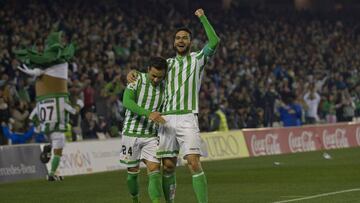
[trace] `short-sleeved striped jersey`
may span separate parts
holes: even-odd
[[[168,71],[166,79],[165,98],[164,103],[164,107],[162,112],[165,114],[175,114],[194,113],[198,113],[198,94],[201,85],[201,81],[203,74],[204,67],[207,62],[209,58],[209,54],[205,54],[206,47],[200,51],[196,52],[192,52],[188,55],[184,56],[176,56],[176,57],[167,59],[168,65]]]
[[[127,88],[135,92],[135,101],[139,106],[152,112],[156,111],[160,111],[161,106],[163,101],[163,95],[165,86],[163,82],[156,86],[156,87],[152,85],[147,73],[139,73],[136,81],[132,83],[128,84]],[[125,119],[122,133],[127,136],[146,137],[151,137],[157,135],[157,125],[144,116],[140,116],[134,113],[127,109],[125,113]]]
[[[69,113],[74,114],[76,113],[76,109],[72,107],[69,103],[68,94],[66,93],[57,93],[51,94],[36,97],[37,104],[36,102],[36,108],[32,112],[29,119],[33,119],[36,115],[40,122],[40,130],[42,133],[49,134],[53,132],[66,132],[68,128],[67,124],[69,121]]]

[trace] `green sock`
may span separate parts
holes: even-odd
[[[128,189],[132,197],[134,203],[137,203],[138,201],[139,189],[138,176],[139,172],[129,172],[128,170],[127,183]]]
[[[205,176],[204,172],[199,172],[201,173],[193,174],[192,179],[193,186],[198,202],[199,203],[207,203],[208,201],[208,200],[207,181]]]
[[[149,196],[152,201],[152,203],[160,203],[160,199],[162,195],[162,191],[161,176],[159,171],[155,171],[148,174],[149,178],[149,182],[148,189]]]
[[[138,196],[134,196],[136,197],[132,197],[132,202],[135,203],[140,203],[139,198],[138,200]]]
[[[54,156],[51,163],[51,169],[50,174],[52,177],[55,173],[59,165],[61,157],[58,155],[54,155]]]
[[[138,196],[134,196],[133,198],[132,196],[132,202],[135,203],[140,203]]]
[[[163,190],[166,202],[167,203],[172,203],[174,202],[176,187],[176,176],[174,172],[172,173],[164,173],[162,177]]]

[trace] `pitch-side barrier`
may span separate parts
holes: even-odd
[[[200,159],[207,161],[231,159],[258,156],[280,154],[333,149],[355,147],[360,146],[360,123],[351,122],[353,123],[342,123],[323,125],[312,125],[299,127],[250,129],[225,132],[214,132],[201,134],[202,139],[201,150],[204,156]],[[59,175],[68,176],[125,169],[126,167],[119,162],[119,155],[121,151],[121,138],[113,138],[113,139],[67,143],[63,153],[58,171]],[[23,145],[0,146],[0,182],[9,182],[28,179],[44,179],[51,166],[50,163],[45,166],[39,160],[40,153],[43,145],[37,144],[27,144]],[[184,164],[184,160],[179,157],[179,165]]]

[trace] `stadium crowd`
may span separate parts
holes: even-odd
[[[65,32],[67,41],[75,42],[77,49],[75,58],[70,65],[69,78],[71,102],[75,103],[81,100],[84,104],[81,114],[71,117],[73,140],[98,138],[99,133],[106,136],[114,137],[119,136],[123,119],[122,93],[126,85],[126,74],[132,69],[143,70],[150,55],[173,56],[173,37],[175,28],[185,24],[194,31],[193,51],[202,47],[206,36],[193,14],[194,8],[203,7],[222,40],[213,60],[207,65],[200,92],[200,101],[199,123],[201,131],[217,130],[216,113],[219,109],[226,115],[228,127],[232,129],[271,127],[275,122],[287,126],[317,123],[328,123],[350,121],[360,115],[360,29],[356,21],[357,14],[338,11],[326,13],[297,12],[290,6],[273,10],[265,7],[250,8],[235,4],[229,9],[222,8],[219,1],[197,1],[193,4],[160,0],[124,1],[1,1],[0,6],[0,119],[2,126],[9,126],[13,132],[27,132],[31,124],[27,119],[35,104],[34,78],[29,78],[16,68],[19,64],[12,51],[37,44],[39,51],[47,34],[56,27]],[[7,138],[0,131],[0,144],[7,144]]]

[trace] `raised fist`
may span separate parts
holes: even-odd
[[[199,8],[201,9],[198,9],[195,11],[195,15],[199,17],[204,16],[204,12],[203,9]]]

